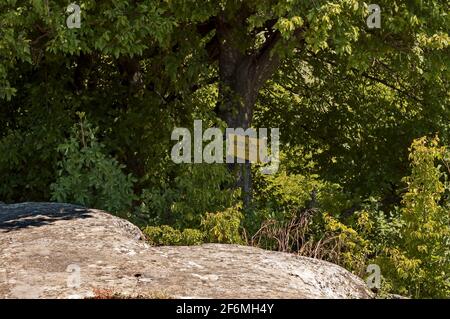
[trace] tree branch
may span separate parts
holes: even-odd
[[[366,72],[362,72],[355,68],[351,68],[350,70],[351,70],[357,74],[358,74],[365,78],[378,83],[382,84],[387,87],[393,90],[422,104],[424,103],[424,101],[416,96],[411,94],[407,91],[403,90],[395,85],[390,83],[384,79],[381,79],[372,75],[371,75]],[[332,66],[336,67],[338,66],[336,62],[327,60],[326,59],[322,59],[318,57],[314,54],[310,55],[316,59],[322,62],[324,62]]]

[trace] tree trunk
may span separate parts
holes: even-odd
[[[217,35],[219,43],[219,99],[216,111],[219,117],[231,128],[241,128],[246,129],[251,126],[254,108],[259,91],[261,87],[270,76],[278,63],[278,57],[271,55],[271,50],[278,39],[278,34],[275,34],[261,50],[252,54],[246,53],[242,46],[242,37],[239,33],[245,26],[245,17],[238,17],[233,21],[226,21],[223,17],[219,17],[216,28]],[[251,165],[248,161],[244,164],[231,164],[229,167],[236,176],[236,186],[241,188],[244,202],[244,207],[248,207],[251,201],[252,182],[251,169]]]

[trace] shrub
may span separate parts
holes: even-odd
[[[201,222],[202,228],[206,234],[206,238],[207,242],[216,243],[241,244],[243,241],[239,232],[243,215],[240,210],[241,209],[240,205],[236,205],[221,212],[211,213],[207,213]]]
[[[95,135],[96,130],[92,128],[91,124],[84,119],[84,115],[80,113],[80,122],[73,126],[70,137],[58,146],[57,150],[62,154],[62,158],[58,163],[59,170],[56,182],[51,185],[52,196],[51,199],[60,202],[67,202],[74,203],[106,210],[115,213],[124,213],[129,209],[134,198],[133,191],[133,184],[134,180],[131,175],[125,175],[121,170],[125,167],[119,164],[115,159],[103,153],[103,145],[99,143]]]
[[[183,245],[189,245],[187,246],[194,245],[199,245],[204,243],[205,238],[205,234],[201,231],[197,229],[190,229],[188,228],[183,230],[181,234]]]
[[[370,244],[368,240],[364,238],[363,234],[373,226],[366,211],[358,214],[356,225],[348,226],[326,213],[323,216],[324,228],[325,232],[321,240],[322,241],[323,259],[336,263],[360,276],[364,275],[366,269],[368,257],[371,252],[370,248]]]
[[[353,204],[353,203],[343,191],[342,187],[338,184],[329,182],[322,179],[311,171],[312,169],[305,164],[303,173],[297,173],[289,172],[287,167],[282,165],[278,174],[265,176],[256,173],[255,184],[255,198],[252,209],[246,212],[245,221],[245,229],[251,234],[255,234],[266,221],[274,221],[282,223],[280,224],[289,223],[301,215],[305,210],[309,209],[332,212],[337,214]]]
[[[176,167],[178,168],[177,177],[172,181],[163,181],[160,188],[144,189],[141,198],[141,204],[136,215],[139,219],[138,223],[143,224],[159,225],[168,224],[178,229],[189,228],[200,228],[201,221],[205,213],[209,211],[219,211],[231,206],[236,195],[233,189],[227,187],[232,182],[232,178],[224,165],[218,164],[187,164]]]
[[[148,242],[152,245],[158,246],[169,245],[187,245],[185,246],[194,245],[201,245],[204,241],[205,234],[199,230],[195,229],[185,229],[182,231],[173,228],[167,225],[163,225],[161,226],[148,226],[144,228],[143,232],[146,237]]]
[[[401,215],[404,224],[399,233],[397,245],[392,247],[387,247],[378,259],[382,267],[383,274],[391,280],[396,291],[416,298],[437,297],[450,297],[450,284],[449,280],[450,272],[450,208],[443,195],[448,187],[447,176],[442,170],[442,163],[448,168],[449,152],[445,147],[439,147],[439,142],[437,138],[432,139],[420,138],[412,144],[410,156],[412,170],[411,175],[404,179],[409,188],[403,197]]]
[[[60,114],[55,110],[52,114],[52,122],[45,117],[45,112],[38,114],[32,113],[28,115],[28,119],[21,121],[23,127],[9,127],[0,125],[0,174],[1,178],[0,187],[0,200],[7,202],[44,201],[49,201],[51,194],[50,185],[55,179],[55,174],[57,166],[58,155],[55,149],[64,137],[64,133],[66,126],[66,119],[62,120]]]
[[[359,233],[364,233],[364,228],[369,227],[369,222],[365,213],[359,215],[357,225],[353,226],[348,226],[329,214],[318,211],[305,211],[299,215],[284,221],[270,220],[265,222],[260,229],[250,240],[250,244],[269,249],[299,254],[300,255],[329,261],[337,264],[361,276],[364,274],[368,256],[371,252],[370,247],[370,243]]]
[[[201,229],[197,229],[187,228],[183,230],[176,229],[168,225],[156,226],[146,226],[143,230],[149,243],[153,245],[198,245],[205,242],[214,243],[222,243],[237,244],[244,243],[239,233],[241,221],[243,216],[238,205],[220,212],[212,213],[207,213],[201,221]]]

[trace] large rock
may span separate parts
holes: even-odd
[[[363,281],[339,266],[326,262],[285,253],[273,252],[251,247],[213,244],[189,247],[151,247],[144,242],[140,230],[131,223],[101,211],[70,205],[50,203],[24,203],[11,205],[0,204],[0,298],[80,298],[92,296],[95,290],[108,289],[126,296],[168,296],[179,298],[372,298],[371,294]]]

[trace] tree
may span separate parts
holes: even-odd
[[[227,126],[247,128],[252,125],[260,92],[268,82],[302,98],[308,98],[309,91],[320,95],[315,102],[340,104],[348,98],[348,83],[338,83],[330,73],[339,75],[341,81],[350,81],[353,92],[364,93],[366,85],[380,85],[389,94],[397,94],[424,116],[448,102],[447,86],[448,82],[448,5],[438,1],[379,1],[383,26],[379,29],[369,29],[365,21],[369,14],[366,2],[354,0],[317,1],[251,0],[166,1],[80,0],[82,20],[80,29],[70,29],[65,26],[67,1],[26,0],[8,0],[1,4],[2,37],[0,41],[0,94],[9,109],[1,124],[14,130],[28,125],[17,120],[23,114],[38,114],[44,105],[48,112],[63,117],[68,109],[84,111],[103,127],[115,154],[135,173],[142,178],[149,169],[149,157],[156,158],[162,154],[140,146],[148,141],[143,136],[164,136],[172,125],[186,123],[195,116],[209,114],[211,103],[203,99],[203,105],[195,105],[197,94],[214,94],[211,84],[218,84],[218,96],[213,107],[216,114]],[[119,127],[124,128],[133,117],[150,122],[154,132],[148,135],[146,125],[133,125],[133,144],[125,133],[108,127],[109,121],[116,119]],[[248,163],[246,169],[239,167],[238,184],[243,188],[248,205],[251,190],[251,176]],[[392,102],[377,99],[380,110]],[[294,142],[298,134],[282,133],[290,136],[288,142]],[[163,149],[168,145],[160,142],[158,149]],[[269,115],[273,107],[264,105]],[[353,103],[362,103],[356,97]]]
[[[437,135],[444,146],[450,143],[449,72],[449,3],[438,0],[378,0],[381,11],[381,28],[370,28],[368,2],[355,0],[1,0],[0,9],[0,202],[67,200],[118,211],[140,226],[147,226],[147,234],[158,243],[240,242],[243,226],[249,239],[267,234],[267,247],[290,246],[269,235],[278,234],[291,241],[290,250],[312,252],[355,271],[384,256],[389,269],[382,268],[382,275],[393,283],[393,291],[414,293],[418,297],[447,295],[448,289],[433,289],[448,281],[448,177],[435,163],[448,164],[448,154],[424,137]],[[223,165],[175,164],[171,158],[171,133],[175,127],[191,127],[195,119],[202,119],[205,126],[281,128],[281,166],[277,176],[261,176],[249,163],[230,165],[234,179]],[[70,129],[80,122],[78,114],[84,114],[96,135],[91,144]],[[81,7],[81,28],[67,27],[67,6],[73,1]],[[246,214],[241,211],[238,187],[242,188]],[[413,143],[410,167],[408,148]]]

